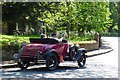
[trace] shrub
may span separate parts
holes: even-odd
[[[102,33],[102,36],[119,36],[119,33],[117,31],[113,30],[110,34],[110,32],[104,33]]]
[[[22,42],[3,42],[2,45],[2,59],[5,60],[13,59],[13,54],[19,51],[21,47],[22,47],[29,42],[24,41]]]
[[[70,35],[70,41],[89,41],[94,40],[94,33],[84,33],[80,36],[76,35],[78,34],[72,33]]]

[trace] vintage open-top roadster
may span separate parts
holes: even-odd
[[[41,63],[47,64],[46,65],[47,70],[55,70],[58,66],[60,62],[67,61],[77,61],[79,66],[82,67],[85,65],[86,61],[86,57],[85,53],[87,52],[84,48],[80,48],[80,49],[75,45],[72,43],[65,40],[59,41],[55,39],[48,38],[42,39],[35,38],[31,38],[29,39],[31,43],[24,46],[23,47],[19,52],[19,54],[14,54],[15,59],[17,60],[18,66],[20,68],[23,70],[23,69],[27,69],[30,64],[30,62],[33,62],[38,64]]]

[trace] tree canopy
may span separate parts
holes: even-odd
[[[97,32],[105,32],[107,31],[112,32],[112,31],[114,28],[117,32],[118,30],[118,26],[119,20],[118,22],[119,10],[119,4],[118,2],[114,3],[116,2],[7,2],[2,4],[2,16],[3,23],[7,23],[8,30],[8,34],[13,34],[13,30],[17,29],[16,28],[17,23],[20,30],[24,32],[26,25],[27,25],[29,29],[33,29],[35,34],[39,34],[40,31],[41,33],[41,26],[45,26],[44,28],[48,30],[46,31],[51,31],[55,32],[58,30],[66,30],[68,34],[70,31],[74,31],[78,33],[78,36],[81,36],[82,33],[94,31]]]

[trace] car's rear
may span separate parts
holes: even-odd
[[[33,58],[37,58],[37,56],[39,53],[43,53],[43,51],[45,44],[36,43],[32,43],[32,44],[25,45],[22,50],[22,52],[20,56],[20,57]]]
[[[46,61],[46,56],[47,56],[52,48],[56,48],[55,47],[57,43],[58,42],[54,42],[56,41],[52,39],[31,39],[31,41],[30,39],[31,43],[26,45],[22,47],[18,54],[16,54],[14,55],[17,62],[18,62],[18,66],[22,69],[25,69],[29,66],[30,62],[39,63],[44,63],[45,65]],[[47,52],[48,50],[49,52]]]

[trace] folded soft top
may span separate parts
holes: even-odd
[[[50,38],[40,39],[42,38],[31,38],[29,39],[31,43],[37,43],[50,44],[56,44],[60,43],[58,40]]]

